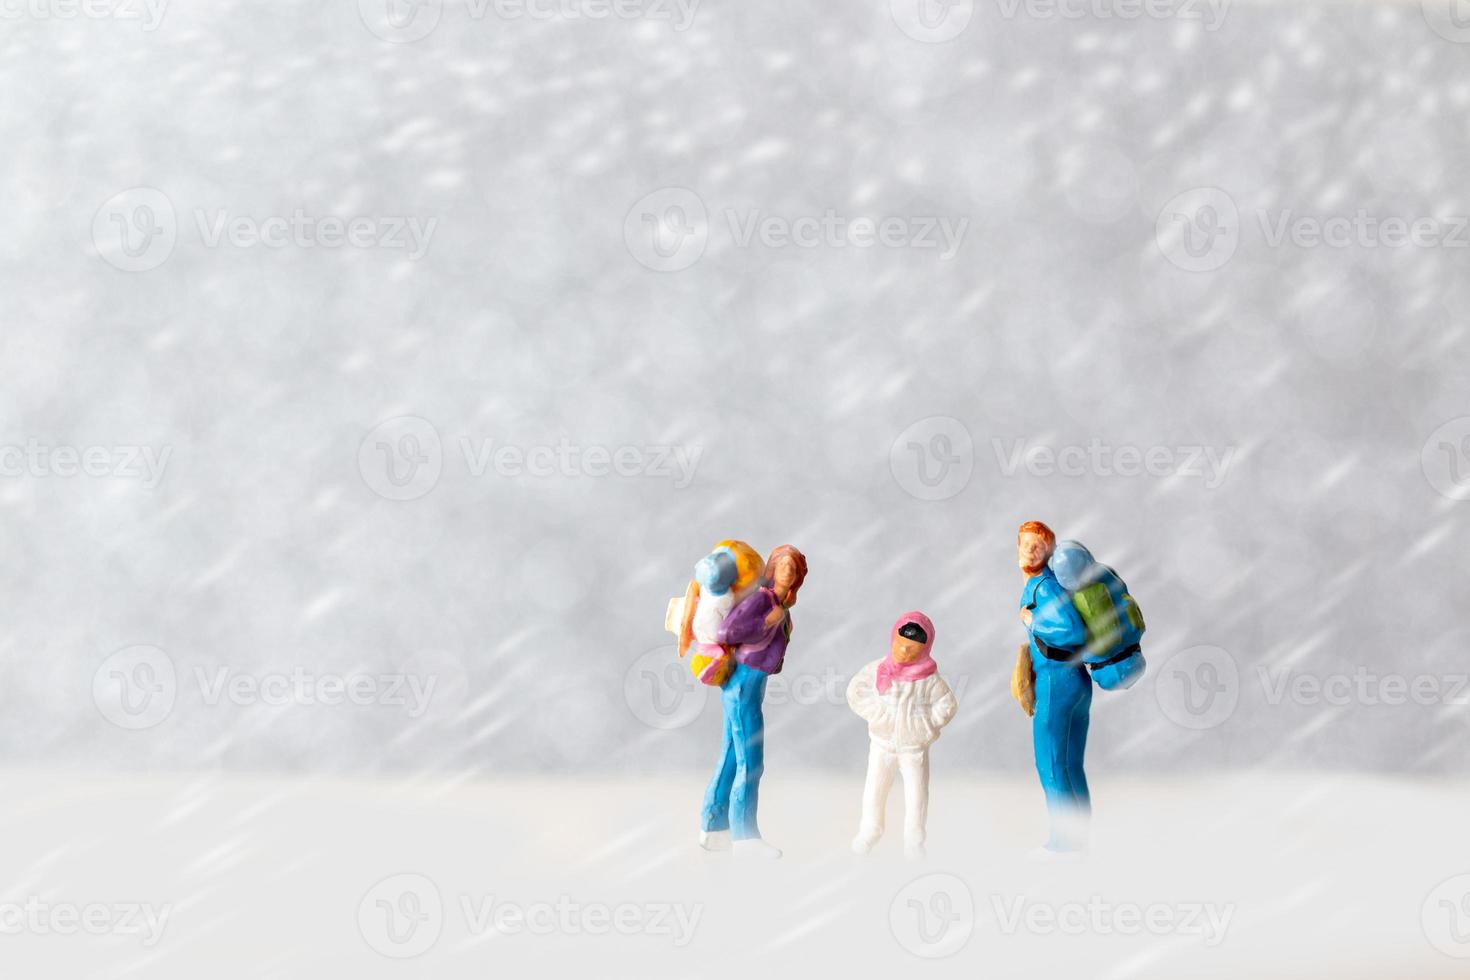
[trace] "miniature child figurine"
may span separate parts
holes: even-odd
[[[757,821],[760,779],[763,773],[764,726],[762,704],[769,675],[780,672],[792,630],[789,611],[807,574],[807,563],[801,552],[787,544],[774,548],[759,575],[759,586],[743,596],[721,623],[716,640],[732,651],[733,666],[721,689],[724,735],[719,764],[706,792],[701,817],[700,845],[710,850],[723,850],[732,847],[738,856],[781,857],[781,851],[763,839]],[[759,570],[759,556],[751,549],[746,562],[753,556]],[[742,579],[751,566],[743,564]],[[736,592],[742,591],[742,582],[737,579]]]
[[[858,853],[868,853],[883,834],[887,796],[897,770],[902,772],[905,800],[905,854],[912,859],[924,856],[928,799],[929,748],[956,713],[957,702],[949,686],[938,673],[931,652],[935,636],[933,624],[925,614],[915,611],[903,614],[892,628],[890,654],[865,666],[851,681],[846,695],[852,710],[869,723],[870,751],[863,800],[862,821],[851,848]]]

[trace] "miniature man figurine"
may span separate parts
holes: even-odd
[[[851,848],[858,853],[868,853],[884,833],[886,799],[896,771],[903,773],[905,804],[905,854],[912,859],[924,856],[928,799],[929,748],[956,713],[957,702],[931,655],[935,634],[933,623],[923,613],[915,611],[901,615],[891,631],[889,656],[869,663],[850,682],[846,696],[853,711],[869,723],[870,748],[861,823]]]
[[[1082,851],[1091,809],[1090,796],[1083,766],[1092,697],[1092,680],[1081,658],[1087,641],[1086,625],[1048,563],[1056,546],[1056,535],[1041,521],[1028,521],[1018,528],[1017,559],[1025,581],[1020,602],[1020,617],[1030,639],[1017,666],[1012,689],[1032,717],[1035,764],[1045,795],[1050,823],[1050,835],[1042,853],[1052,855]]]

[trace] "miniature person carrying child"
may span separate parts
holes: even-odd
[[[850,682],[846,696],[853,711],[869,723],[870,748],[861,824],[851,847],[858,853],[868,853],[883,834],[886,802],[896,771],[903,774],[905,803],[905,854],[910,857],[923,857],[926,832],[929,766],[928,749],[954,715],[958,703],[931,656],[935,633],[931,620],[916,610],[902,615],[893,626],[889,656],[867,664]]]

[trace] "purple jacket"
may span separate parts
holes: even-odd
[[[790,619],[789,614],[774,626],[767,626],[764,619],[778,604],[775,594],[770,588],[761,588],[739,602],[726,616],[717,632],[717,643],[735,646],[734,656],[737,662],[768,674],[780,673],[789,638]]]

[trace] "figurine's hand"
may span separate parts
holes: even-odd
[[[764,621],[767,628],[772,628],[778,625],[784,618],[786,614],[784,607],[777,605],[766,616]]]
[[[1020,610],[1020,618],[1024,625],[1029,629],[1032,622],[1032,611],[1028,608],[1024,608]]]

